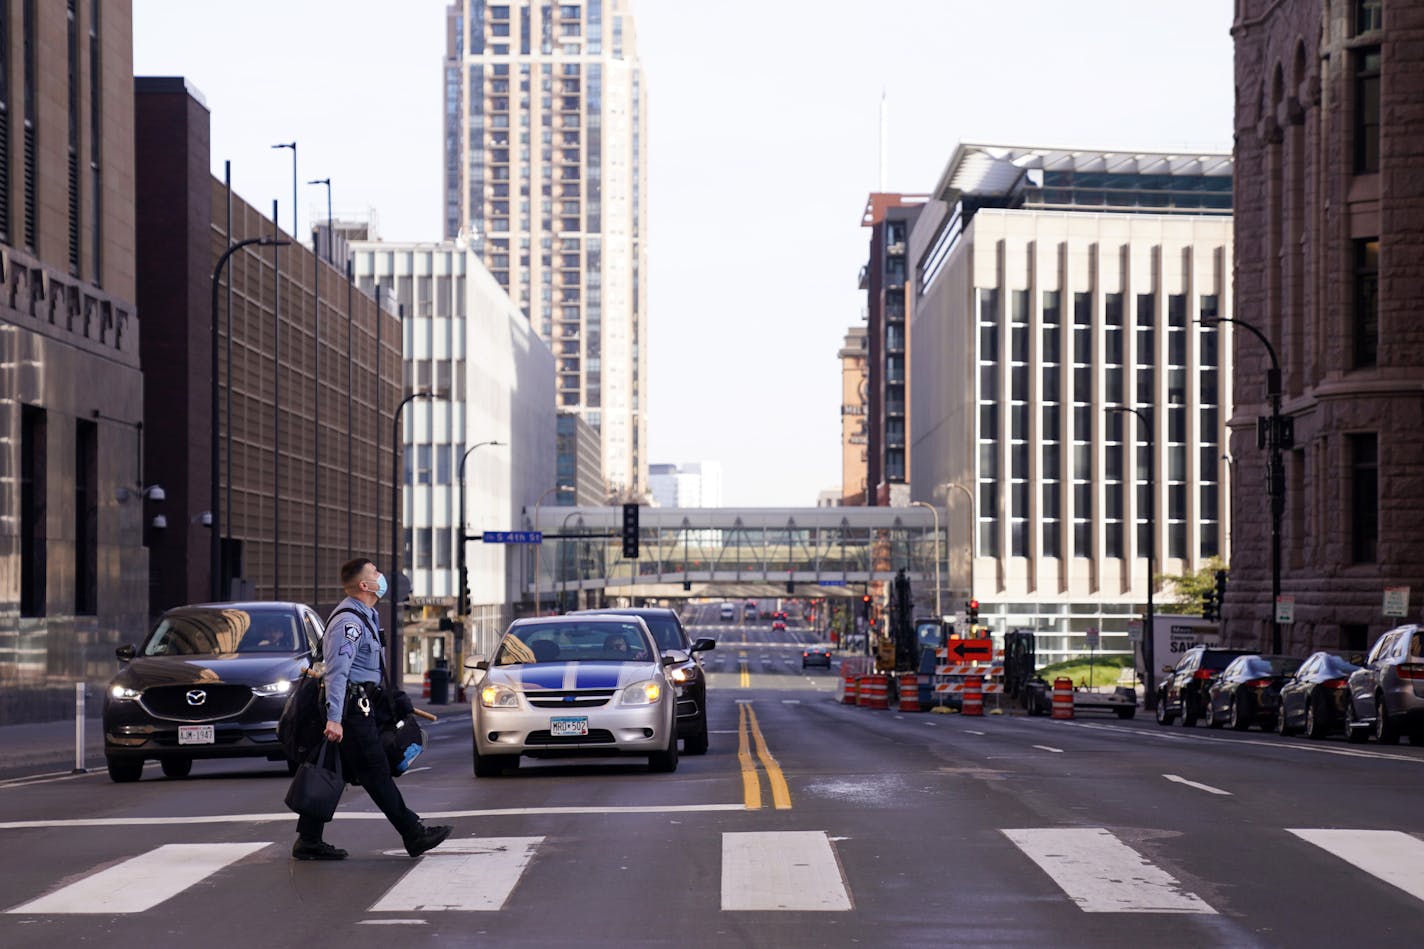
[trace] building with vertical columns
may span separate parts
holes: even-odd
[[[1240,0],[1234,25],[1236,88],[1236,312],[1273,342],[1283,375],[1283,411],[1293,421],[1293,442],[1285,452],[1280,591],[1294,602],[1294,622],[1282,625],[1283,648],[1299,654],[1319,648],[1363,650],[1387,629],[1417,617],[1416,604],[1405,617],[1383,615],[1384,588],[1406,587],[1417,604],[1424,589],[1424,445],[1414,432],[1424,413],[1424,326],[1417,314],[1424,292],[1424,111],[1423,6],[1379,0]],[[1235,335],[1236,413],[1231,422],[1231,447],[1241,488],[1235,496],[1232,572],[1223,615],[1233,640],[1256,648],[1271,641],[1271,501],[1264,489],[1266,453],[1256,445],[1256,418],[1270,413],[1265,381],[1271,359],[1258,340],[1244,332]]]
[[[556,404],[559,411],[579,413],[602,437],[603,477],[614,496],[631,499],[645,494],[647,470],[648,315],[647,308],[646,95],[630,0],[535,3],[531,0],[455,0],[448,9],[445,66],[444,230],[447,240],[465,234],[494,278],[549,344],[556,358]]]
[[[131,17],[130,0],[0,4],[0,260],[0,670],[0,724],[73,712],[73,682],[106,676],[113,668],[113,647],[141,635],[147,620],[147,542],[153,519],[166,511],[142,462],[144,406],[135,293],[135,223]]]
[[[1231,158],[1227,154],[1170,155],[964,144],[957,148],[909,236],[911,310],[910,481],[914,497],[941,508],[949,539],[945,585],[953,599],[979,598],[982,620],[996,632],[1022,627],[1038,631],[1040,653],[1051,659],[1086,651],[1085,631],[1096,627],[1106,650],[1128,651],[1128,620],[1142,611],[1148,587],[1147,550],[1154,549],[1156,574],[1183,574],[1223,555],[1230,508],[1223,451],[1231,401],[1230,327],[1206,327],[1196,321],[1232,314]],[[1116,406],[1140,408],[1151,427],[1146,432],[1132,415],[1106,410]]]
[[[868,357],[867,332],[865,327],[856,326],[848,328],[843,345],[837,354],[841,364],[842,395],[841,408],[841,442],[842,476],[838,502],[843,505],[866,505],[868,477],[867,419],[868,387],[867,361]]]

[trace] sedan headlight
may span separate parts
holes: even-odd
[[[620,704],[637,706],[655,704],[661,696],[661,686],[657,681],[647,680],[627,687],[623,692]]]
[[[519,708],[518,694],[512,689],[502,684],[491,684],[483,687],[480,691],[480,701],[483,708]]]
[[[688,683],[696,680],[698,675],[698,669],[696,665],[690,665],[677,667],[671,671],[671,680],[679,685]]]
[[[118,700],[137,700],[141,695],[141,690],[137,690],[121,685],[116,684],[111,686],[110,693],[111,698]]]
[[[290,691],[292,684],[289,680],[281,680],[258,686],[253,686],[252,690],[254,694],[260,697],[270,697],[284,695]]]

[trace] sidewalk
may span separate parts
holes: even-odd
[[[75,767],[76,751],[76,728],[73,716],[65,720],[0,726],[0,781],[45,773],[69,771]],[[89,704],[84,725],[84,767],[90,771],[105,771],[101,709]],[[469,714],[467,704],[456,702],[453,690],[448,704],[436,706],[420,698],[420,687],[418,683],[411,694],[416,706],[438,715],[443,720]]]

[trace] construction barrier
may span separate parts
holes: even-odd
[[[859,697],[858,704],[863,707],[874,709],[888,709],[887,684],[887,677],[883,675],[862,676],[858,684]]]
[[[842,693],[841,700],[843,704],[852,705],[858,704],[858,684],[859,678],[854,675],[848,674],[842,677]]]
[[[1053,684],[1051,706],[1051,719],[1074,719],[1074,707],[1072,679],[1061,676],[1055,679]]]
[[[984,695],[982,678],[976,676],[968,676],[965,681],[962,696],[962,714],[969,716],[982,716]]]
[[[972,676],[981,679],[981,695],[994,697],[996,703],[1000,701],[1003,691],[1003,651],[997,651],[991,662],[966,662],[953,659],[946,648],[939,648],[935,650],[936,663],[931,681],[936,705],[952,704],[957,701],[962,703],[967,681]]]
[[[922,711],[919,700],[919,694],[918,677],[912,673],[901,674],[898,680],[899,692],[899,703],[898,707],[900,712],[918,712]]]

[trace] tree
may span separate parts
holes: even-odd
[[[1161,608],[1182,615],[1202,615],[1207,592],[1214,592],[1216,586],[1215,575],[1217,570],[1228,569],[1225,563],[1218,558],[1210,558],[1197,571],[1181,575],[1158,575],[1156,579],[1164,588],[1164,594],[1173,597]]]

